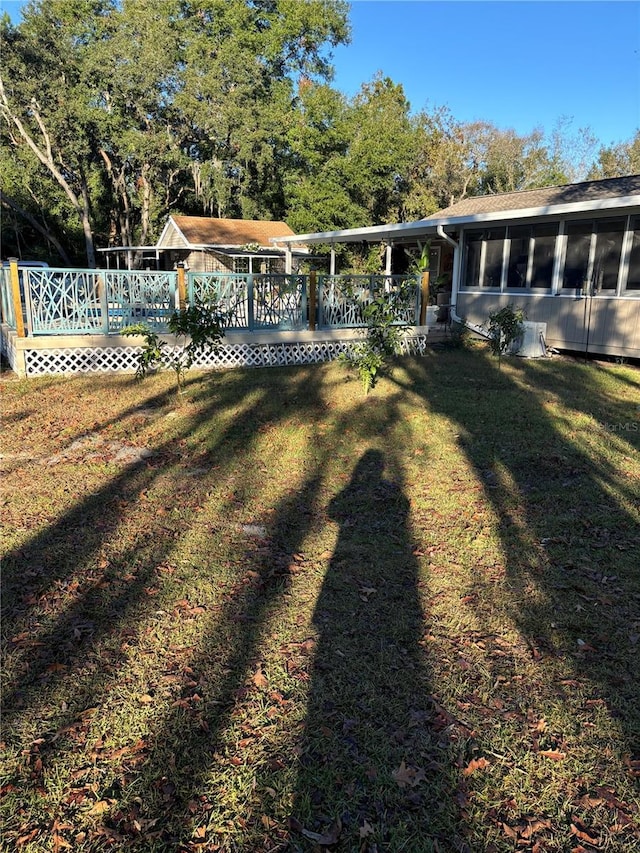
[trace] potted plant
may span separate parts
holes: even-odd
[[[423,274],[429,272],[430,266],[431,243],[428,241],[421,246],[418,244],[421,249],[419,257],[412,256],[411,271],[417,276],[422,277]],[[426,310],[426,322],[427,326],[433,325],[437,320],[436,295],[433,283],[429,281],[428,300],[428,306]]]

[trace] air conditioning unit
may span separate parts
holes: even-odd
[[[546,335],[547,324],[542,322],[523,321],[524,328],[522,336],[514,343],[511,349],[512,354],[528,358],[532,358],[545,357],[547,354],[545,341]]]

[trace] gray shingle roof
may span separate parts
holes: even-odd
[[[538,208],[554,205],[569,204],[625,196],[640,195],[640,174],[624,177],[593,181],[508,193],[470,197],[435,213],[425,219],[436,219],[532,208]]]

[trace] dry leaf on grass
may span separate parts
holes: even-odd
[[[599,846],[600,841],[597,835],[592,834],[593,830],[588,827],[580,820],[574,816],[570,827],[572,835],[573,834],[582,841],[593,846]]]
[[[105,813],[112,805],[113,801],[107,800],[101,800],[96,802],[93,806],[86,814],[93,816],[97,816]]]
[[[360,839],[363,839],[374,833],[374,829],[369,823],[369,822],[365,820],[363,826],[359,830],[359,835]]]
[[[260,668],[259,667],[253,677],[253,682],[256,687],[261,688],[266,688],[268,685],[268,680]]]
[[[403,759],[399,768],[391,773],[400,788],[414,787],[422,781],[426,779],[425,771],[421,768],[406,765]]]
[[[489,766],[489,762],[486,758],[472,759],[467,766],[463,771],[463,776],[469,776],[478,770],[483,770]]]
[[[554,750],[540,750],[539,754],[545,757],[555,761],[563,761],[566,757],[566,753]]]
[[[324,833],[317,833],[303,828],[301,831],[304,836],[310,840],[314,841],[321,846],[331,846],[337,843],[342,829],[342,825],[340,820],[338,817]]]

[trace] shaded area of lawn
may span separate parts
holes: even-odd
[[[611,367],[567,360],[563,364],[512,359],[502,371],[484,354],[487,369],[470,376],[465,353],[453,386],[451,365],[412,362],[405,386],[422,397],[424,404],[454,427],[462,458],[470,463],[480,486],[470,513],[451,532],[462,537],[478,561],[468,578],[465,602],[473,610],[475,624],[466,636],[466,653],[472,674],[476,662],[489,669],[494,688],[489,697],[476,688],[486,678],[467,677],[461,705],[467,714],[494,727],[478,739],[492,766],[492,773],[476,783],[475,812],[503,799],[491,818],[512,840],[527,844],[536,825],[540,844],[554,834],[553,850],[580,840],[621,850],[637,836],[637,789],[632,797],[640,759],[640,656],[638,649],[640,618],[640,488],[637,465],[640,437],[637,372],[614,380]],[[523,729],[530,746],[527,755],[518,755],[510,738],[514,725]],[[546,790],[546,811],[539,807],[539,791]],[[460,460],[451,468],[452,482],[458,480]],[[509,639],[509,626],[517,630],[517,643]],[[528,668],[522,665],[522,652],[531,659]],[[518,773],[529,775],[524,788]],[[488,546],[492,538],[500,551]]]
[[[638,714],[638,446],[632,433],[609,434],[597,425],[633,418],[636,371],[507,359],[501,371],[480,349],[402,359],[368,399],[337,365],[195,376],[178,400],[164,376],[139,385],[122,378],[21,383],[11,390],[7,411],[13,432],[5,459],[6,554],[3,560],[4,753],[0,791],[8,844],[31,853],[72,845],[76,850],[377,851],[507,851],[517,843],[560,852],[590,840],[627,853],[635,845]],[[117,461],[122,447],[152,450],[131,462]]]
[[[429,660],[421,643],[425,620],[418,589],[420,578],[412,544],[409,510],[402,471],[395,456],[370,448],[358,459],[349,482],[331,501],[327,513],[339,526],[339,536],[312,616],[318,637],[312,671],[295,805],[301,815],[316,812],[324,821],[305,837],[353,849],[358,839],[366,850],[372,841],[388,849],[432,850],[439,839],[444,849],[462,849],[456,826],[453,774],[447,763],[447,721],[443,720],[431,695]]]
[[[336,820],[346,849],[358,839],[421,838],[419,849],[431,849],[430,833],[417,833],[429,814],[444,812],[439,797],[430,804],[416,788],[428,772],[433,792],[443,769],[421,743],[446,744],[445,734],[431,742],[428,681],[418,645],[421,618],[406,518],[406,501],[399,486],[384,488],[381,456],[363,456],[353,486],[334,506],[343,532],[325,583],[327,508],[334,488],[357,462],[361,445],[392,429],[397,418],[393,397],[374,412],[358,398],[322,422],[327,403],[321,375],[282,371],[265,382],[196,382],[184,423],[153,443],[153,454],[114,474],[107,444],[92,460],[98,485],[5,556],[3,633],[10,652],[4,698],[9,750],[18,769],[5,775],[5,803],[17,803],[10,836],[24,845],[62,845],[71,831],[80,849],[116,845],[145,849],[171,849],[229,838],[229,849],[286,849],[292,835],[308,846]],[[333,584],[341,569],[345,606],[362,605],[358,628],[344,626],[351,643],[342,653],[339,675],[328,660],[327,612],[338,602]],[[118,427],[138,407],[137,403],[86,429],[79,423],[56,448],[54,476],[78,470],[72,451],[88,435]],[[352,538],[345,500],[360,494],[361,527]],[[172,410],[165,392],[144,398],[143,409]],[[331,753],[322,752],[332,724],[339,726]],[[287,430],[298,458],[288,460],[282,432]],[[298,612],[290,607],[294,583],[305,606]],[[311,533],[316,536],[315,555],[301,553]],[[46,478],[51,457],[38,459]],[[295,438],[304,420],[308,426],[302,442]],[[357,727],[366,746],[354,748]],[[364,784],[359,804],[347,803]],[[351,754],[338,758],[345,738]],[[345,567],[346,551],[352,551],[353,565]],[[326,779],[315,778],[322,765]]]

